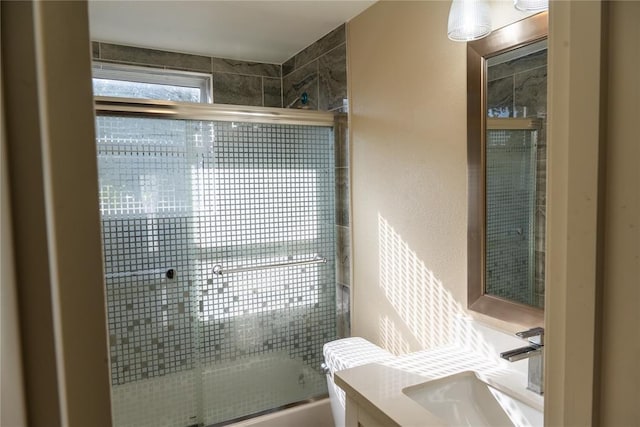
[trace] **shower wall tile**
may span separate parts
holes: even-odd
[[[214,83],[214,103],[277,107],[286,106],[304,92],[308,93],[310,101],[304,108],[324,110],[344,111],[343,100],[347,97],[346,80],[346,46],[345,25],[341,25],[288,60],[281,65],[275,64],[236,60],[137,47],[92,41],[92,55],[94,60],[124,64],[200,72],[215,75],[219,83]],[[261,99],[258,104],[256,90],[256,80],[228,77],[218,77],[222,74],[263,77]],[[247,88],[238,88],[240,80],[248,84]],[[230,88],[222,88],[223,83],[230,83]],[[294,108],[303,108],[298,103]],[[280,81],[280,91],[276,80]]]
[[[137,65],[148,65],[183,70],[203,72],[211,72],[212,68],[211,63],[211,57],[165,51],[161,50],[141,48],[107,43],[100,43],[100,59],[104,60]]]
[[[541,251],[535,251],[535,279],[544,281],[545,279],[545,252]]]
[[[232,60],[232,59],[219,58],[213,57],[213,73],[222,72],[236,74],[240,74],[257,76],[274,77],[281,78],[281,66],[274,64],[256,62]]]
[[[212,76],[214,89],[214,103],[257,106],[282,107],[282,73],[280,65],[267,63],[234,60],[222,58],[195,55],[97,42],[93,41],[92,46],[93,60],[140,66],[166,68],[206,73]]]
[[[348,286],[350,285],[350,264],[351,258],[350,254],[351,252],[350,231],[349,227],[336,226],[337,253],[336,257],[337,275],[337,279],[338,283]]]
[[[295,70],[295,56],[289,59],[282,64],[282,76],[285,76],[289,74]]]
[[[513,112],[513,104],[514,100],[513,91],[514,89],[513,76],[509,76],[501,79],[490,81],[488,82],[487,97],[487,105],[488,115],[491,117],[511,117]]]
[[[544,206],[536,206],[535,223],[536,228],[534,233],[535,237],[535,250],[541,252],[545,252],[545,241],[546,219],[546,215]]]
[[[336,197],[335,201],[336,205],[336,224],[342,226],[349,226],[349,202],[350,198],[349,179],[349,168],[336,168],[335,174],[336,188]]]
[[[213,73],[213,99],[215,104],[231,104],[238,105],[263,106],[262,78],[258,76],[251,76],[223,73]]]
[[[318,106],[318,61],[313,61],[283,78],[283,105],[287,106],[294,102],[296,98],[305,92],[308,93],[309,101],[306,107],[315,110]],[[300,101],[297,101],[293,107],[301,106]]]
[[[541,67],[515,74],[514,79],[514,102],[516,106],[527,108],[527,117],[535,117],[546,116],[547,94],[547,67]]]
[[[547,182],[546,178],[547,172],[547,158],[546,145],[540,143],[537,148],[536,155],[536,192],[537,190],[536,199],[536,205],[543,207],[546,205],[546,186]]]
[[[318,59],[319,85],[319,103],[318,110],[328,111],[343,107],[344,99],[347,99],[347,83],[346,60],[346,44],[342,44],[329,52]]]
[[[350,336],[350,287],[339,284],[336,284],[336,323],[337,328],[336,330],[338,338],[344,338]]]
[[[263,83],[263,88],[264,100],[263,105],[266,107],[282,107],[282,80],[279,78],[273,78],[263,77],[262,81]]]
[[[294,56],[296,69],[301,67],[314,60],[336,47],[345,43],[346,39],[345,24],[342,24]]]
[[[534,285],[535,286],[534,291],[534,300],[537,307],[544,308],[545,283],[544,280],[538,279],[536,279]]]
[[[343,111],[344,100],[347,96],[346,49],[345,25],[341,25],[288,60],[282,65],[283,81],[283,105],[287,106],[305,91],[309,94],[310,101],[307,108],[316,109],[323,111]],[[315,78],[317,82],[317,87],[313,84],[307,86],[301,83],[310,78],[310,72],[315,68]],[[291,108],[305,108],[297,102]]]
[[[488,68],[488,73],[487,80],[490,81],[516,74],[524,71],[543,66],[546,66],[547,62],[547,51],[543,50],[521,58],[492,66]]]
[[[538,174],[546,174],[547,160],[546,147],[538,145],[536,153],[536,159],[537,163],[536,164]],[[540,182],[539,184],[543,186],[546,185],[546,182]]]
[[[336,135],[335,160],[335,166],[345,168],[349,167],[349,143],[348,120],[347,114],[336,114],[336,122],[335,131]]]

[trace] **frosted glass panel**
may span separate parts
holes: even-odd
[[[487,130],[486,164],[486,259],[485,272],[486,294],[529,305],[537,305],[538,301],[535,294],[534,285],[535,259],[534,254],[535,232],[536,160],[536,145],[537,131],[525,130]]]
[[[98,78],[93,78],[93,92],[95,96],[125,97],[132,98],[152,99],[195,103],[202,102],[202,90],[198,87],[191,87],[152,83],[147,83],[121,80]]]
[[[335,230],[333,130],[325,127],[112,117],[97,117],[100,198],[105,262],[115,425],[208,425],[234,419],[327,393],[324,377],[319,371],[324,343],[335,338]],[[266,269],[259,267],[310,260],[324,256],[328,262]],[[219,276],[213,273],[214,264],[230,272]],[[255,266],[254,270],[235,273],[230,270]]]

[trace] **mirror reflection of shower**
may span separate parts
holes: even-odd
[[[547,40],[545,39],[487,58],[487,103],[486,107],[487,125],[485,154],[486,158],[486,240],[485,286],[487,294],[523,304],[540,308],[544,308],[546,195],[546,124]]]

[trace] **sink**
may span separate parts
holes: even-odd
[[[482,427],[509,426],[526,427],[543,426],[543,413],[536,409],[488,384],[471,371],[467,371],[408,387],[402,390],[404,394],[422,406],[447,424],[453,426],[467,426]]]

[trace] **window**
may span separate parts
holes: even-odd
[[[94,96],[137,98],[197,103],[211,103],[211,75],[199,73],[111,64],[94,63],[93,70],[93,86]]]

